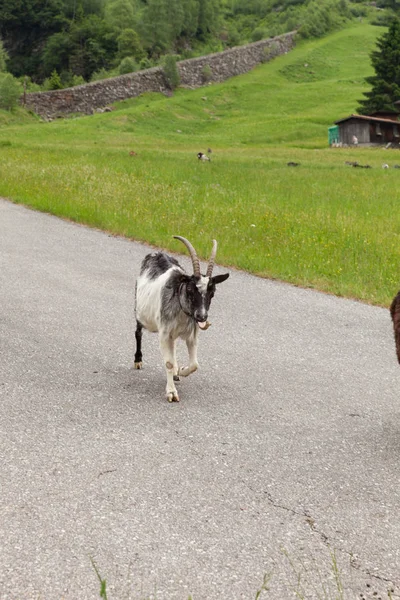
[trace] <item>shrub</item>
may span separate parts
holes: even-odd
[[[73,88],[74,87],[80,85],[82,85],[86,83],[85,79],[80,75],[73,75],[71,84]]]
[[[140,70],[144,70],[152,67],[153,66],[154,66],[151,60],[146,57],[145,57],[140,61],[139,66]]]
[[[201,73],[202,79],[204,83],[208,83],[212,78],[212,71],[210,65],[207,64],[203,66]]]
[[[362,17],[366,17],[368,13],[367,8],[364,6],[359,6],[355,5],[357,6],[351,6],[350,9],[351,16],[357,18]]]
[[[278,55],[279,53],[279,46],[276,42],[272,42],[269,46],[265,47],[263,50],[262,62],[267,62]]]
[[[138,70],[138,66],[135,60],[132,56],[126,56],[120,63],[118,69],[120,75],[122,75],[134,72]]]
[[[91,82],[103,80],[112,77],[113,75],[105,69],[103,68],[94,72],[92,75],[90,79]]]
[[[393,15],[388,12],[381,11],[383,12],[379,13],[371,22],[372,25],[382,27],[389,27],[393,20]]]
[[[18,78],[18,80],[24,90],[25,88],[27,93],[34,92],[38,92],[42,91],[42,87],[38,84],[31,81],[33,80],[28,76],[25,75]]]
[[[163,70],[167,85],[172,90],[176,89],[179,85],[180,81],[180,77],[177,66],[176,61],[176,57],[172,55],[167,55],[164,61]]]
[[[229,28],[226,42],[229,47],[233,47],[240,44],[240,35],[236,27],[232,25]]]
[[[351,15],[346,0],[327,0],[324,2],[314,0],[306,6],[306,10],[300,30],[301,37],[306,38],[318,38],[335,29],[342,25],[346,17]]]
[[[21,97],[22,90],[20,82],[9,73],[5,74],[1,73],[0,76],[0,108],[11,111],[13,109],[17,106],[20,95]]]
[[[53,70],[50,77],[45,80],[43,84],[43,88],[48,91],[50,90],[54,90],[61,89],[64,87],[62,82],[60,76],[56,70]]]
[[[259,41],[268,37],[267,31],[263,28],[262,27],[258,27],[253,30],[253,31],[251,35],[251,38],[253,42],[255,42]]]
[[[60,74],[60,78],[63,89],[85,84],[86,82],[83,76],[74,74],[70,71],[62,71]],[[49,89],[61,89],[59,88],[48,88]],[[49,82],[47,82],[47,86],[49,86]]]

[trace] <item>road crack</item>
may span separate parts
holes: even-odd
[[[317,534],[320,538],[322,542],[330,552],[334,547],[334,550],[340,552],[348,557],[351,568],[370,578],[383,583],[389,586],[397,585],[394,580],[386,576],[374,572],[370,569],[362,566],[360,559],[354,552],[347,550],[334,542],[340,541],[329,537],[326,533],[320,530],[317,526],[316,521],[313,517],[310,512],[305,509],[301,511],[297,510],[275,501],[270,492],[264,490],[264,494],[269,503],[275,508],[283,510],[293,515],[302,517],[309,526],[311,531]],[[391,593],[394,594],[394,587],[391,587]],[[396,596],[392,595],[393,599]]]

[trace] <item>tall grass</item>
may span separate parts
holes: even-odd
[[[173,250],[182,250],[170,237],[176,233],[188,236],[204,257],[209,253],[212,236],[220,242],[218,258],[223,263],[263,275],[379,304],[388,304],[398,286],[400,216],[397,206],[397,190],[400,170],[381,170],[381,162],[400,162],[396,152],[379,149],[331,149],[327,147],[327,129],[335,120],[354,112],[365,88],[364,78],[372,73],[368,56],[382,30],[366,25],[357,25],[318,41],[303,43],[292,52],[229,82],[196,90],[179,90],[171,99],[152,94],[118,104],[114,112],[84,118],[0,127],[0,194],[41,210]],[[196,153],[212,147],[211,163],[197,162]],[[353,169],[343,164],[348,159],[370,164],[373,169]],[[290,160],[301,164],[294,169],[286,165]]]

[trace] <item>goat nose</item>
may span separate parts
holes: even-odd
[[[195,316],[196,320],[200,321],[201,322],[206,321],[208,316],[207,312],[203,310],[198,310],[200,311],[196,311]]]

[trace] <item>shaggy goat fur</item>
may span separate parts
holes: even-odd
[[[217,241],[213,241],[213,248],[205,276],[200,271],[200,263],[195,250],[189,241],[179,236],[174,236],[185,244],[191,255],[193,267],[193,275],[187,274],[176,259],[163,252],[151,253],[144,258],[136,285],[136,314],[137,326],[135,334],[136,341],[135,368],[142,369],[142,328],[159,333],[160,346],[167,375],[166,393],[168,401],[180,401],[174,382],[181,376],[186,377],[198,369],[197,354],[198,332],[208,328],[208,311],[217,285],[229,277],[228,273],[222,275],[212,276],[217,247]],[[189,357],[189,366],[179,367],[176,356],[176,341],[179,337],[186,341]]]

